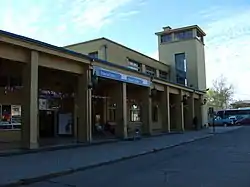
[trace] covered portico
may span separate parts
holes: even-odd
[[[191,88],[184,87],[170,83],[161,81],[154,78],[153,83],[155,89],[156,87],[157,93],[153,103],[157,103],[155,101],[159,101],[157,107],[161,108],[160,109],[158,115],[159,123],[155,124],[152,122],[152,128],[154,129],[159,128],[158,132],[183,132],[187,130],[195,130],[194,123],[194,118],[197,117],[197,129],[200,129],[205,122],[202,115],[202,111],[206,104],[203,98],[204,92],[195,90]],[[155,107],[155,104],[152,104],[152,111]],[[152,116],[155,115],[153,111]]]
[[[92,119],[92,126],[94,131],[98,131],[97,128],[99,128],[101,132],[102,138],[109,137],[111,133],[114,138],[120,138],[124,139],[128,138],[133,135],[133,134],[137,128],[143,134],[149,134],[150,128],[150,122],[148,117],[150,112],[149,107],[151,106],[150,101],[150,78],[142,74],[134,73],[124,68],[122,69],[114,67],[112,64],[107,63],[93,62],[93,72],[98,78],[98,83],[92,91],[93,96],[92,99],[92,110],[93,114]],[[96,137],[93,131],[93,139]],[[107,129],[104,133],[102,130],[102,129]]]
[[[6,145],[18,145],[12,148],[23,148],[32,149],[37,148],[42,145],[47,144],[45,140],[48,136],[56,139],[70,135],[70,141],[86,142],[91,140],[90,127],[91,123],[89,109],[89,102],[91,95],[88,86],[90,78],[90,74],[89,67],[90,59],[86,56],[30,39],[7,33],[1,31],[0,46],[0,60],[1,70],[0,74],[1,80],[0,97],[1,113],[0,146],[4,143],[5,148],[10,148]],[[59,114],[68,114],[67,122],[60,119]]]

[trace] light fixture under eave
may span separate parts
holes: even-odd
[[[206,105],[207,101],[207,99],[205,98],[203,99],[201,104],[204,105]]]

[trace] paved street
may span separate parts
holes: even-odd
[[[16,155],[0,156],[0,186],[3,185],[16,183],[20,181],[34,179],[54,175],[60,173],[66,173],[85,168],[95,167],[101,165],[123,159],[146,154],[150,152],[155,152],[155,150],[160,150],[194,141],[200,140],[200,139],[212,137],[211,129],[202,129],[204,130],[187,132],[179,134],[168,134],[161,136],[154,136],[147,138],[143,138],[138,141],[120,141],[101,145],[89,146],[83,146],[49,151],[39,151],[35,153]],[[216,133],[227,133],[238,129],[242,127],[223,127],[219,128],[216,128]]]
[[[176,187],[184,187],[188,186],[197,187],[250,187],[250,180],[249,176],[250,170],[250,127],[244,127],[244,128],[229,133],[219,134],[210,138],[197,141],[192,143],[179,146],[174,148],[124,161],[109,165],[83,171],[33,184],[29,187],[57,187],[76,186],[101,187],[99,186],[120,187],[137,187],[141,186],[146,187],[161,187],[165,186]]]

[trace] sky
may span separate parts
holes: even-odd
[[[101,37],[105,37],[127,46],[154,58],[158,59],[157,42],[157,38],[154,33],[162,30],[162,27],[170,25],[173,28],[197,24],[207,33],[205,42],[207,88],[211,87],[213,80],[222,75],[227,78],[228,82],[234,86],[235,92],[234,99],[250,99],[250,86],[247,86],[247,78],[250,71],[250,61],[248,55],[250,51],[250,0],[209,0],[205,1],[197,0],[181,0],[177,1],[161,0],[52,0],[1,0],[0,13],[0,29],[36,39],[58,46],[63,46],[96,38]]]

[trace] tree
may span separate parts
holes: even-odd
[[[211,87],[207,93],[207,103],[209,107],[214,107],[215,110],[224,109],[229,108],[230,104],[233,99],[234,92],[234,88],[233,85],[228,83],[226,78],[222,75],[215,80],[214,79],[212,89]]]

